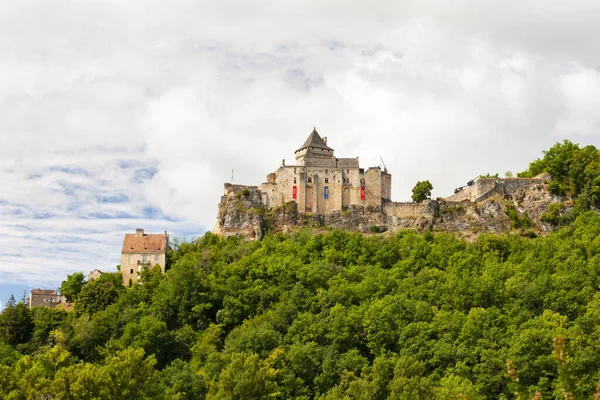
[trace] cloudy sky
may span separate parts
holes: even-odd
[[[67,274],[97,268],[110,272],[118,263],[123,234],[141,226],[148,232],[169,231],[172,236],[191,238],[213,228],[223,182],[230,181],[233,168],[235,183],[258,184],[285,159],[291,164],[294,153],[315,126],[342,158],[359,156],[364,167],[379,165],[381,156],[393,175],[393,199],[406,201],[416,180],[430,179],[434,186],[434,196],[443,196],[479,173],[519,171],[555,142],[568,139],[581,144],[600,145],[600,2],[536,0],[376,1],[289,1],[19,0],[0,3],[0,301],[31,287],[57,287]]]

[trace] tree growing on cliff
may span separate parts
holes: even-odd
[[[433,188],[432,184],[427,180],[423,181],[418,181],[412,190],[412,197],[411,195],[413,201],[419,203],[426,199],[431,198],[431,192]]]

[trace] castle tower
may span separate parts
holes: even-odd
[[[298,165],[310,166],[319,164],[325,160],[332,160],[334,157],[334,150],[327,145],[326,141],[318,133],[315,128],[313,130],[305,142],[299,149],[295,151],[295,157]]]

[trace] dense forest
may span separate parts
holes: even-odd
[[[558,228],[544,237],[484,234],[471,243],[447,233],[403,231],[393,235],[332,231],[316,233],[304,229],[290,234],[268,234],[260,243],[208,234],[194,241],[173,241],[166,276],[156,267],[142,272],[140,285],[122,287],[119,273],[107,273],[87,283],[79,273],[68,276],[60,291],[74,302],[73,310],[29,308],[22,302],[11,301],[0,316],[0,399],[372,399],[599,399],[597,391],[600,375],[600,216],[595,209],[600,202],[599,152],[592,145],[582,148],[567,141],[555,145],[520,176],[532,176],[545,170],[552,175],[551,189],[564,198],[547,216]]]

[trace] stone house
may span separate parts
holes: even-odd
[[[92,272],[91,270],[87,277],[87,280],[88,282],[93,280],[99,278],[102,273],[100,270],[96,269],[95,268]]]
[[[136,229],[136,234],[125,234],[121,256],[121,268],[123,285],[127,286],[135,284],[139,278],[139,274],[144,266],[151,268],[158,264],[163,274],[165,273],[166,263],[166,253],[169,246],[169,238],[166,230],[163,234],[146,234],[143,229]]]
[[[299,212],[322,214],[342,210],[354,205],[363,206],[381,207],[385,201],[391,201],[391,174],[379,167],[372,167],[365,171],[359,164],[359,158],[339,158],[335,156],[334,149],[328,145],[326,137],[322,138],[314,128],[302,146],[295,151],[296,164],[286,166],[285,159],[277,170],[267,176],[267,181],[258,187],[262,194],[262,203],[269,208],[279,206],[290,201],[297,202]]]
[[[38,288],[30,291],[30,295],[28,301],[28,305],[30,309],[33,307],[37,307],[56,308],[61,301],[61,298],[56,290],[47,290]]]

